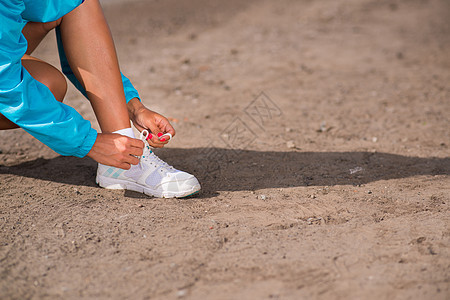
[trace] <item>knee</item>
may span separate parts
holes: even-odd
[[[67,90],[67,82],[64,76],[59,70],[55,69],[54,69],[52,73],[44,79],[42,83],[48,87],[54,96],[56,100],[62,102],[66,94]]]
[[[66,94],[67,90],[67,82],[63,74],[59,70],[47,63],[37,59],[29,56],[25,56],[22,60],[23,65],[34,79],[45,85],[49,88],[56,100],[62,102]]]

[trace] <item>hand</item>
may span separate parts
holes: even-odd
[[[151,146],[157,148],[161,148],[170,141],[168,136],[159,141],[159,136],[169,132],[173,136],[171,137],[175,136],[175,131],[168,119],[161,115],[155,112],[148,109],[136,98],[134,98],[127,104],[129,112],[130,118],[136,128],[140,131],[147,129],[151,133],[152,137],[148,141]]]
[[[141,140],[131,138],[118,134],[99,133],[93,147],[87,155],[99,163],[127,170],[131,168],[131,165],[136,165],[139,163],[139,159],[134,156],[142,156],[144,144]]]

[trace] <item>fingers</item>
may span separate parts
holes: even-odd
[[[137,165],[139,163],[139,159],[135,156],[140,156],[143,154],[144,142],[140,140],[132,138],[127,138],[127,146],[123,154],[124,154],[124,158],[125,162],[133,165]]]
[[[141,156],[143,153],[143,148],[133,147],[132,146],[129,150],[129,155],[137,156]]]
[[[129,170],[131,167],[131,165],[135,165],[139,164],[139,158],[136,157],[131,155],[123,155],[120,160],[112,164],[114,166],[122,169]]]
[[[165,127],[165,132],[167,133],[169,133],[173,136],[171,137],[175,136],[176,133],[175,130],[172,125],[168,122],[167,123]]]
[[[139,162],[139,158],[138,158],[134,156],[129,155],[127,158],[127,162],[128,162],[133,165],[137,165]]]
[[[150,146],[151,146],[155,148],[160,148],[165,147],[163,146],[169,142],[167,141],[160,141],[158,137],[156,135],[152,135],[152,138],[147,140]]]
[[[160,141],[163,141],[172,139],[172,137],[173,137],[171,133],[167,132],[169,133],[166,133],[160,136]]]
[[[119,157],[119,160],[112,164],[112,165],[122,169],[129,170],[131,167],[131,165],[135,165],[139,164],[139,158],[132,155],[123,154],[123,155]]]
[[[135,139],[129,138],[129,142],[131,147],[133,147],[141,149],[144,147],[144,142],[138,139]]]
[[[160,133],[157,134],[158,137],[160,142],[164,142],[168,141],[172,138],[172,134],[170,133],[164,133],[164,134],[160,132]]]
[[[131,165],[127,163],[117,163],[116,165],[112,165],[112,166],[117,167],[121,169],[129,170],[131,167]]]
[[[153,147],[157,148],[161,148],[165,146],[170,140],[170,135],[168,134],[164,134],[161,132],[159,132],[155,134],[151,134],[151,138],[150,138],[147,140],[149,144]]]

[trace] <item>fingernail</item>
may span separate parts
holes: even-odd
[[[161,132],[157,134],[159,138],[160,137],[163,135],[163,134]]]
[[[166,139],[164,138],[163,137],[160,141],[164,142]]]
[[[152,138],[152,134],[150,134],[147,136],[147,140],[153,139]]]

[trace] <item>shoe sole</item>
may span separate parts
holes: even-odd
[[[199,184],[195,185],[189,190],[181,192],[159,192],[148,188],[137,183],[135,183],[118,179],[113,179],[113,182],[109,182],[109,178],[104,176],[98,175],[96,179],[96,183],[101,187],[108,189],[121,189],[130,190],[145,194],[149,196],[160,198],[185,198],[199,193],[201,188]]]

